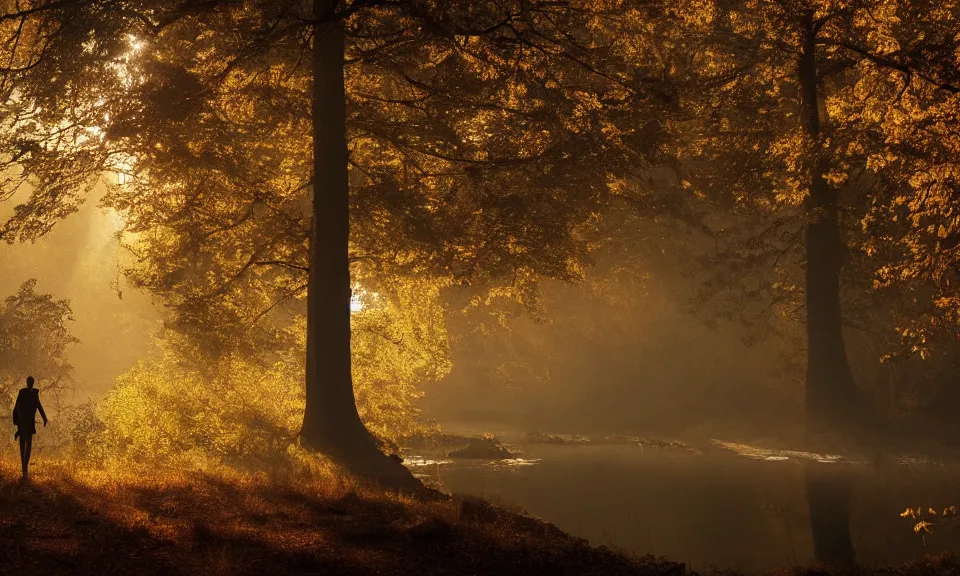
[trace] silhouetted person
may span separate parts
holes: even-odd
[[[35,418],[38,410],[46,427],[48,420],[39,398],[39,390],[34,388],[35,381],[31,375],[26,378],[26,387],[19,391],[13,411],[13,422],[18,427],[14,438],[19,438],[22,470],[22,476],[25,480],[28,475],[28,466],[31,453],[33,435],[36,434],[36,425]]]

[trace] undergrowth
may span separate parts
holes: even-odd
[[[357,485],[321,461],[310,474],[284,475],[245,472],[226,467],[178,471],[144,467],[107,468],[50,460],[38,463],[29,482],[19,482],[17,469],[7,457],[0,467],[0,550],[8,550],[4,570],[31,573],[242,574],[610,574],[675,574],[679,565],[647,559],[643,561],[589,545],[540,520],[469,497],[425,501],[379,489]]]

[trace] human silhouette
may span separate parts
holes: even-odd
[[[18,428],[14,438],[19,438],[23,480],[28,477],[28,466],[31,453],[33,435],[36,434],[36,425],[35,418],[38,410],[46,427],[48,420],[39,398],[39,390],[34,388],[35,381],[31,375],[26,378],[26,387],[19,391],[13,411],[13,422]]]

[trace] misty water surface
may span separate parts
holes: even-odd
[[[580,446],[520,444],[524,458],[536,463],[528,466],[507,466],[475,461],[440,461],[438,465],[415,468],[439,480],[444,489],[456,493],[470,494],[517,506],[595,544],[607,545],[637,554],[653,554],[688,563],[693,569],[720,568],[759,569],[791,564],[814,564],[806,497],[804,466],[831,466],[854,477],[854,496],[851,504],[850,527],[859,562],[871,564],[899,563],[917,558],[925,551],[910,519],[899,516],[906,507],[943,507],[955,504],[960,464],[927,463],[845,464],[804,461],[790,457],[754,459],[718,449],[701,454],[628,446]],[[934,529],[926,539],[926,552],[955,549],[960,540],[955,533]]]

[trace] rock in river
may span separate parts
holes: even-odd
[[[450,452],[448,456],[452,458],[497,460],[515,458],[516,454],[512,453],[498,441],[494,438],[489,437],[473,438],[466,447]]]

